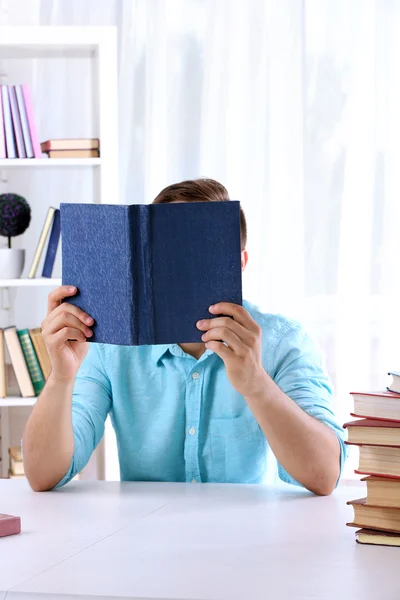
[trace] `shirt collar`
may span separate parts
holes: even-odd
[[[154,345],[152,348],[152,357],[156,365],[163,358],[168,351],[175,356],[187,358],[188,356],[182,349],[178,344],[168,344],[164,345]],[[203,360],[207,357],[214,354],[213,350],[206,349],[203,355],[200,357],[199,362]]]

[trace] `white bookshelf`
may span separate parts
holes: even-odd
[[[96,116],[96,135],[100,140],[100,158],[71,159],[0,159],[0,181],[7,181],[7,170],[21,169],[26,173],[43,172],[62,173],[67,169],[92,169],[96,182],[92,199],[78,198],[78,202],[119,203],[118,148],[118,97],[117,74],[117,41],[116,28],[112,27],[0,27],[0,61],[34,59],[38,60],[52,58],[92,60],[96,76],[96,87],[93,94],[93,111]],[[1,436],[0,453],[0,475],[7,476],[8,464],[9,431],[11,411],[16,408],[33,406],[37,398],[10,397],[0,399],[0,432]],[[28,302],[37,289],[61,286],[61,279],[34,278],[36,279],[0,280],[0,289],[17,289],[19,294],[28,294]],[[104,478],[104,444],[100,443],[95,460],[89,463],[85,478]],[[35,211],[35,202],[31,202],[31,209]],[[52,204],[55,200],[49,197],[48,204]],[[43,306],[43,316],[45,316],[47,306]],[[34,87],[32,93],[35,98]]]

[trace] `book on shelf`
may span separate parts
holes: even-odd
[[[396,507],[382,506],[374,506],[366,503],[366,498],[349,501],[346,503],[354,508],[354,521],[347,523],[347,525],[360,528],[375,529],[385,531],[390,531],[396,533],[400,533],[400,508]]]
[[[33,110],[30,89],[26,84],[22,85],[10,86],[4,85],[1,86],[0,118],[0,158],[41,158],[41,152]]]
[[[8,351],[22,397],[35,397],[35,392],[24,356],[20,341],[15,326],[11,326],[4,329],[4,335]]]
[[[0,88],[0,159],[5,159],[6,157],[6,145],[5,130],[5,126],[3,114],[3,104],[1,86]]]
[[[13,124],[15,138],[18,158],[26,158],[26,152],[24,143],[22,127],[20,115],[18,105],[16,93],[15,86],[9,86],[8,90],[9,90],[11,113]]]
[[[344,424],[343,427],[347,429],[348,435],[348,444],[367,444],[389,446],[393,446],[400,445],[400,422],[390,421],[386,421],[375,419],[358,419]]]
[[[31,141],[33,149],[33,153],[35,158],[41,158],[42,153],[41,151],[38,133],[37,129],[36,122],[34,115],[33,105],[30,88],[27,84],[22,84],[22,93],[28,122]]]
[[[55,150],[47,152],[49,159],[63,159],[80,158],[84,159],[85,158],[98,158],[100,155],[98,150],[93,150],[87,149],[89,150]]]
[[[13,446],[9,448],[9,474],[15,477],[22,476],[26,475],[25,474],[23,460],[22,456],[21,447],[19,446]]]
[[[63,151],[70,150],[99,150],[100,146],[100,142],[98,138],[71,138],[67,139],[54,139],[45,141],[41,143],[41,148],[42,152],[56,151],[59,150]]]
[[[400,394],[399,394],[387,390],[383,391],[371,392],[351,392],[354,403],[354,412],[350,414],[355,417],[359,417],[372,419],[376,419],[400,421]]]
[[[0,398],[5,398],[7,394],[6,375],[5,349],[4,333],[3,329],[0,329]]]
[[[17,157],[17,151],[15,142],[13,125],[11,111],[9,91],[7,85],[2,85],[1,88],[2,101],[3,115],[5,134],[6,144],[6,151],[7,157],[12,159]]]
[[[37,355],[44,378],[47,380],[50,374],[51,370],[51,364],[50,360],[44,340],[42,333],[40,328],[29,329],[30,336]]]
[[[361,481],[365,481],[367,488],[367,504],[378,506],[391,506],[400,508],[400,479],[372,476],[363,477]]]
[[[31,339],[29,333],[28,329],[17,330],[17,333],[25,359],[34,389],[37,396],[40,394],[45,384],[45,380]]]
[[[14,369],[12,364],[6,363],[5,367],[6,373],[6,384],[7,396],[17,397],[21,396],[21,392],[17,381]]]
[[[356,531],[355,534],[357,542],[361,544],[379,545],[388,546],[400,546],[400,535],[398,534],[386,531],[381,531],[365,529],[364,528]]]
[[[27,158],[33,158],[34,154],[31,137],[28,119],[24,98],[22,85],[16,85],[15,88],[16,95],[22,130],[26,154]]]
[[[387,390],[395,393],[400,394],[400,372],[396,372],[394,371],[387,374],[390,376],[392,376],[392,380],[391,384],[387,387]]]
[[[94,318],[93,336],[87,341],[112,344],[131,345],[200,342],[202,333],[195,325],[199,319],[212,318],[208,308],[213,304],[223,301],[242,304],[239,201],[145,205],[61,204],[62,258],[62,284],[77,286],[78,294],[67,299]]]
[[[52,226],[49,239],[47,250],[45,257],[42,273],[42,277],[51,279],[60,238],[61,229],[60,228],[60,209],[55,209]]]
[[[44,224],[41,232],[36,250],[33,259],[31,267],[28,274],[28,278],[35,278],[40,260],[45,246],[46,241],[53,223],[54,216],[56,209],[53,207],[49,207],[46,216]]]

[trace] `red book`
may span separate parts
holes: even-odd
[[[386,391],[368,392],[351,392],[354,402],[354,411],[352,416],[384,420],[400,421],[400,394],[385,390]]]
[[[400,508],[396,507],[380,506],[371,505],[367,504],[366,498],[363,498],[347,502],[347,504],[353,506],[354,512],[354,521],[346,524],[350,526],[386,531],[396,533],[400,533]]]
[[[360,445],[359,467],[355,472],[359,474],[393,478],[397,478],[400,479],[400,446],[388,446],[366,445]]]
[[[375,419],[358,419],[358,420],[347,422],[342,426],[348,430],[348,444],[363,445],[400,446],[400,422],[390,421],[386,421]]]
[[[18,534],[21,532],[21,524],[20,517],[13,516],[5,514],[0,514],[0,537],[3,537],[11,535]]]

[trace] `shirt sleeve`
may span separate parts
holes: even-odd
[[[286,395],[296,402],[300,408],[332,429],[337,436],[340,446],[340,473],[336,486],[341,476],[346,458],[346,447],[344,443],[344,430],[337,422],[333,408],[332,384],[323,362],[321,351],[316,343],[301,326],[292,325],[279,342],[275,352],[275,363],[276,367],[273,379]],[[281,480],[292,484],[301,485],[282,466],[278,463],[278,475]]]
[[[92,343],[77,375],[73,391],[72,410],[72,421],[74,437],[74,453],[68,471],[55,488],[61,487],[67,483],[84,468],[101,439],[104,433],[104,424],[111,407],[112,399],[110,383],[106,375],[101,358],[101,352],[98,344]]]

